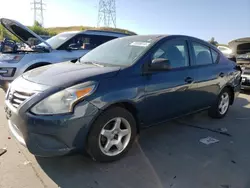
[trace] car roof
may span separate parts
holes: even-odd
[[[133,34],[128,34],[120,32],[111,31],[99,30],[85,30],[81,31],[72,31],[62,32],[66,34],[66,33],[71,34],[80,34],[95,35],[110,36],[115,37],[119,37],[130,36]]]
[[[154,40],[152,41],[156,42],[162,39],[167,38],[171,39],[172,37],[172,39],[179,38],[185,38],[193,40],[198,42],[203,43],[212,47],[216,49],[217,49],[216,47],[201,39],[185,35],[177,35],[169,34],[171,35],[163,34],[156,34],[152,35],[139,35],[127,36],[129,37],[140,38],[145,41],[146,40]]]

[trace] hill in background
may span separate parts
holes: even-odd
[[[50,34],[54,35],[62,32],[70,31],[74,31],[89,30],[87,29],[92,30],[100,30],[111,31],[120,32],[122,33],[135,35],[137,33],[128,30],[117,28],[100,27],[100,28],[85,26],[73,26],[69,27],[52,27],[44,29],[47,30]]]
[[[28,26],[29,28],[37,34],[40,35],[46,35],[53,36],[58,34],[62,32],[71,31],[80,31],[89,29],[94,30],[99,30],[112,31],[119,32],[133,35],[137,33],[124,29],[116,28],[100,27],[100,28],[85,26],[80,26],[62,27],[56,27],[44,28],[37,22],[32,26]],[[0,40],[4,39],[2,38],[7,38],[15,40],[19,40],[10,33],[1,25],[0,26]]]

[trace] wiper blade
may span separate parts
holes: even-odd
[[[104,67],[104,65],[97,63],[89,61],[90,62],[80,62],[86,64],[90,64],[100,67]]]

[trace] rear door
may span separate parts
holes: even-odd
[[[221,66],[219,64],[219,53],[214,50],[207,45],[198,41],[190,41],[190,50],[192,55],[193,63],[192,68],[195,72],[195,77],[196,83],[195,87],[196,93],[196,104],[197,104],[196,108],[199,109],[207,107],[211,105],[216,99],[220,91],[221,86],[224,82],[224,78],[226,75],[225,69]]]

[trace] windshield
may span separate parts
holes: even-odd
[[[132,36],[134,37],[126,37],[113,40],[106,43],[96,48],[88,53],[80,59],[80,63],[94,62],[100,64],[106,65],[121,66],[129,66],[133,64],[139,57],[147,51],[149,47],[153,45],[154,41],[148,37],[138,37]]]
[[[53,37],[52,37],[45,41],[53,48],[51,49],[57,49],[59,47],[74,36],[75,36],[75,33],[62,33],[57,35]],[[43,43],[40,43],[39,46],[42,46],[47,47],[47,45]]]

